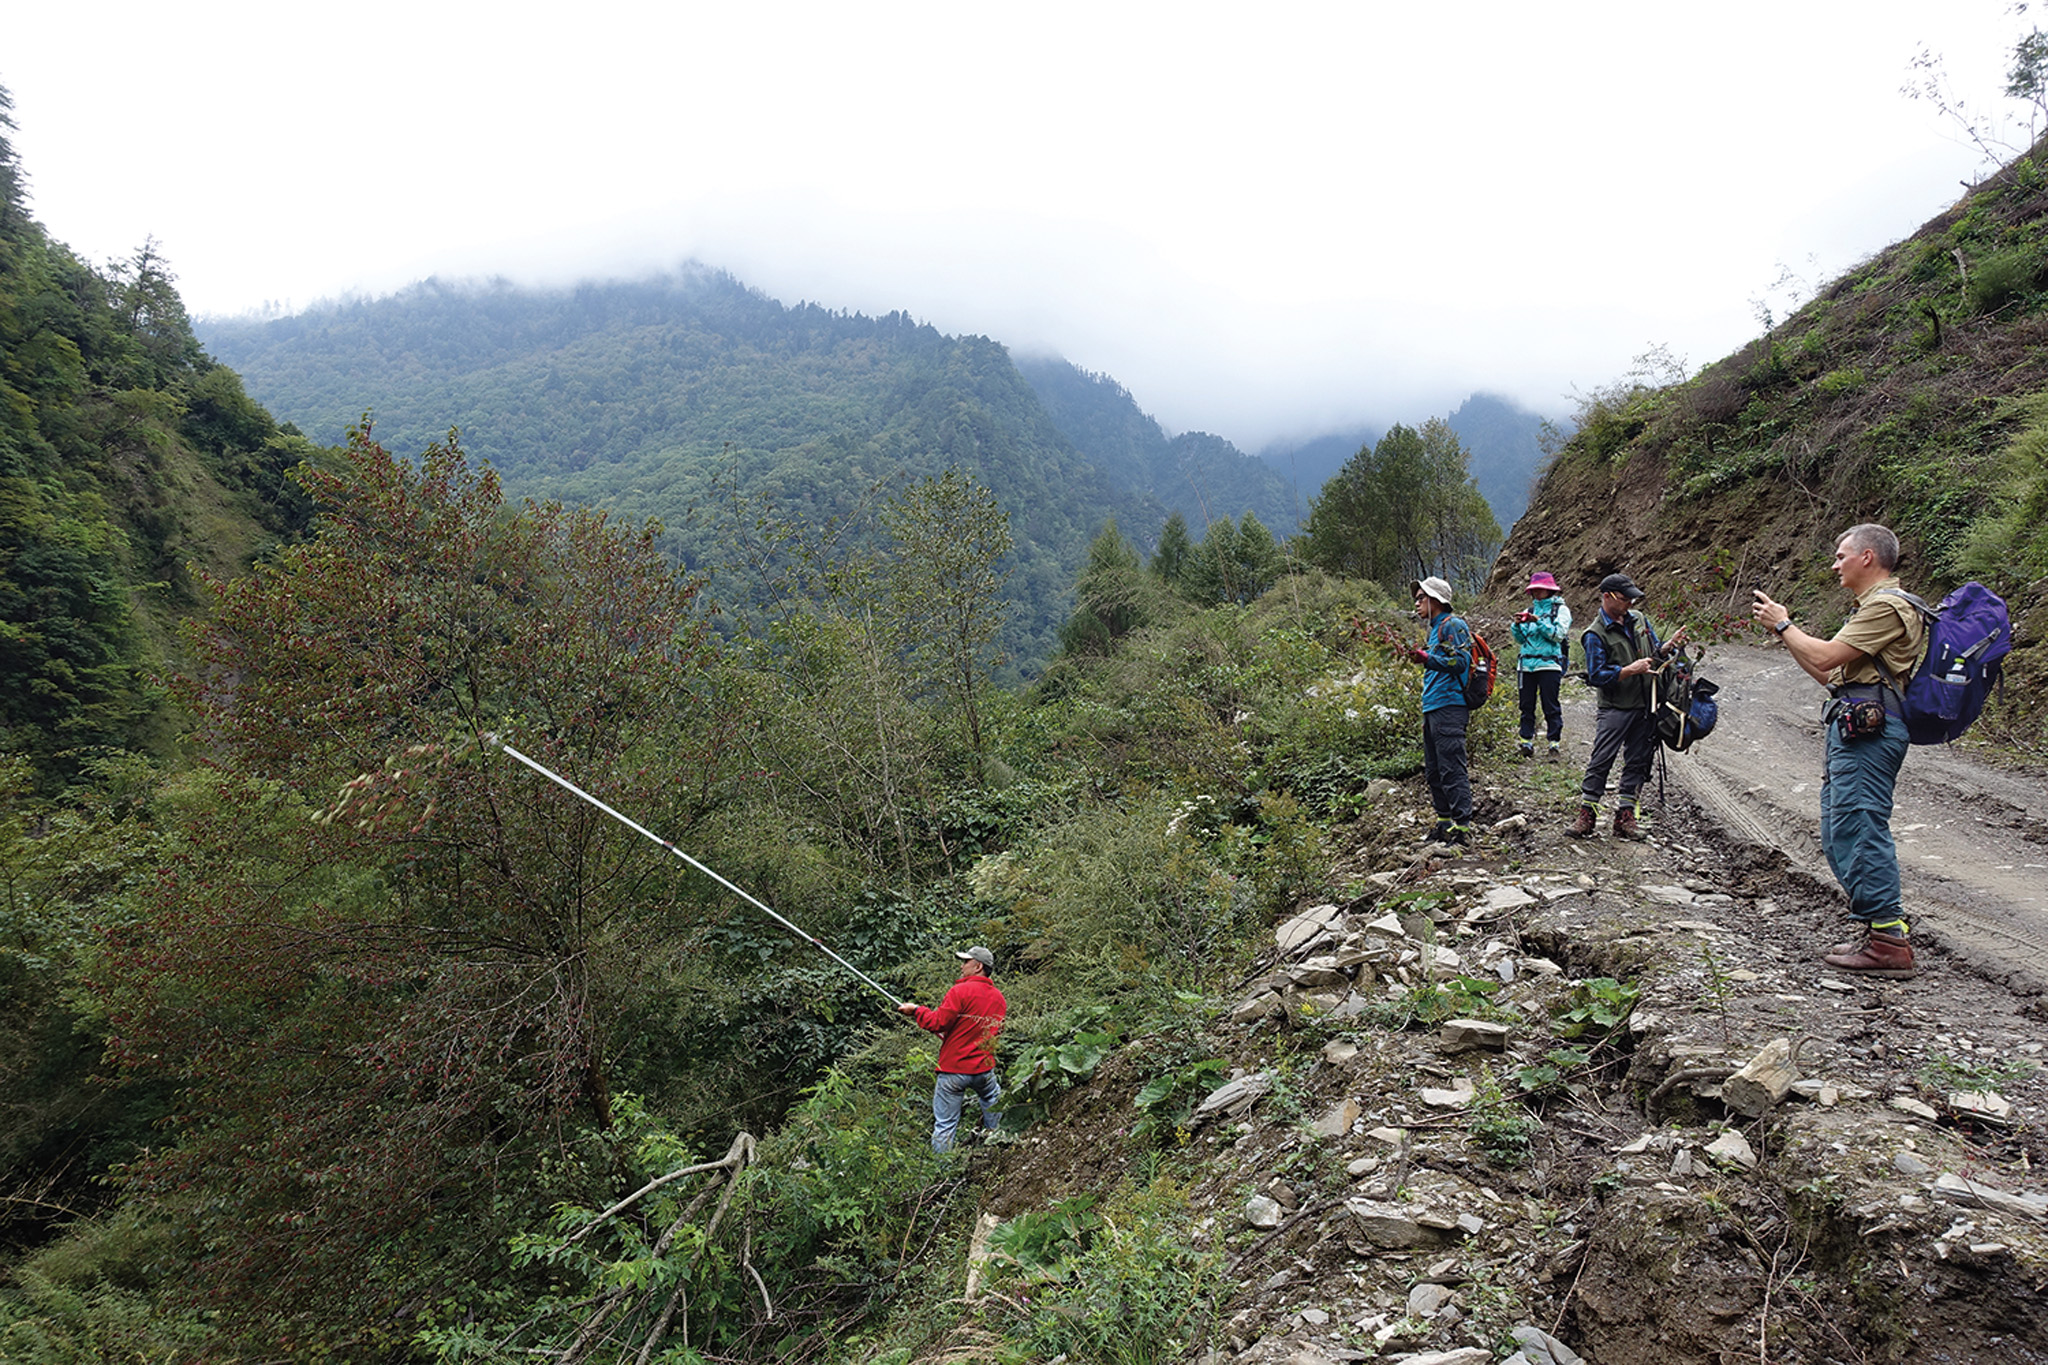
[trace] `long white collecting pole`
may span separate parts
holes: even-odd
[[[494,733],[482,736],[486,744],[529,768],[653,842],[746,901],[819,950],[888,1000],[893,1008],[899,1003],[893,994],[820,941],[755,897],[665,839],[658,836],[553,771],[504,742]]]

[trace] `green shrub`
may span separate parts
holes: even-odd
[[[1822,396],[1832,398],[1852,393],[1864,387],[1867,381],[1865,372],[1859,367],[1847,367],[1827,372],[1814,382],[1814,391]]]
[[[1133,1136],[1167,1142],[1179,1136],[1197,1104],[1226,1082],[1229,1063],[1226,1058],[1207,1058],[1164,1071],[1147,1082],[1133,1098],[1133,1103],[1144,1115],[1133,1128]]]
[[[1013,874],[1013,902],[1005,919],[1008,932],[1032,935],[1038,957],[1058,960],[1067,971],[1117,985],[1159,971],[1170,971],[1180,982],[1200,981],[1241,937],[1258,927],[1262,900],[1255,885],[1220,862],[1203,804],[1196,798],[1176,802],[1165,792],[1132,793],[1119,803],[1093,805],[1018,853]]]
[[[1534,1134],[1541,1130],[1541,1121],[1518,1102],[1506,1095],[1491,1070],[1487,1067],[1476,1085],[1474,1098],[1467,1110],[1468,1130],[1475,1144],[1494,1164],[1510,1167],[1519,1164],[1528,1157]]]
[[[1229,1288],[1217,1251],[1197,1251],[1189,1242],[1187,1192],[1163,1177],[1142,1190],[1123,1192],[1102,1207],[1099,1226],[1090,1236],[1072,1238],[1073,1249],[1049,1266],[1013,1267],[997,1276],[1007,1307],[1006,1333],[1034,1360],[1064,1358],[1107,1365],[1147,1365],[1188,1356],[1204,1339],[1219,1301]]]
[[[1562,1038],[1598,1040],[1620,1025],[1632,1011],[1641,994],[1641,986],[1603,977],[1576,982],[1555,1016],[1556,1032]]]
[[[2011,588],[2048,574],[2048,391],[2023,398],[2001,408],[1999,418],[2020,418],[2018,431],[2006,446],[1993,482],[2002,491],[1990,510],[1967,531],[1957,554],[1958,567],[1966,574],[1996,585]]]
[[[13,1290],[0,1295],[0,1359],[16,1365],[98,1365],[102,1362],[188,1360],[202,1357],[213,1332],[197,1315],[163,1313],[148,1294],[98,1280],[82,1285],[59,1284],[25,1267],[13,1271]]]
[[[2048,269],[2048,260],[2038,248],[2030,245],[2009,249],[1984,258],[1969,273],[1965,294],[1977,312],[1986,313],[1993,311],[2012,299],[2037,287]]]
[[[1086,1022],[1063,1041],[1027,1043],[1018,1053],[1007,1076],[1002,1128],[1015,1133],[1044,1117],[1055,1100],[1073,1086],[1089,1080],[1119,1040],[1115,1033],[1088,1026],[1108,1015],[1110,1008],[1104,1004],[1081,1012]]]

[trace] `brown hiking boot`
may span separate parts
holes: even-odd
[[[1633,806],[1623,805],[1616,809],[1612,826],[1614,835],[1624,839],[1638,840],[1644,837],[1638,825],[1636,811]]]
[[[1863,944],[1852,953],[1833,952],[1823,958],[1825,964],[1838,970],[1877,978],[1909,978],[1916,974],[1913,950],[1904,937],[1873,928]]]
[[[1581,838],[1590,837],[1595,833],[1597,822],[1597,814],[1594,807],[1582,804],[1573,823],[1566,832],[1569,837]]]

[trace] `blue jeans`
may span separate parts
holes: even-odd
[[[1003,1093],[994,1070],[972,1074],[936,1072],[932,1103],[934,1118],[932,1145],[934,1152],[943,1153],[952,1149],[967,1094],[971,1092],[977,1097],[982,1128],[993,1130],[998,1126],[1000,1115],[994,1106]]]
[[[1834,723],[1827,726],[1825,775],[1820,798],[1820,840],[1831,870],[1849,899],[1849,915],[1867,923],[1903,920],[1897,853],[1889,823],[1893,810],[1896,780],[1908,748],[1907,727],[1899,716],[1889,716],[1882,734],[1859,740],[1845,740]]]

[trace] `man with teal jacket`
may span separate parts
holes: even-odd
[[[1427,669],[1422,696],[1424,767],[1437,821],[1431,835],[1434,841],[1464,846],[1468,841],[1473,808],[1467,766],[1466,736],[1468,716],[1463,686],[1473,650],[1470,628],[1451,608],[1452,592],[1444,578],[1433,577],[1412,582],[1417,618],[1429,624],[1425,645],[1409,652],[1410,659]]]

